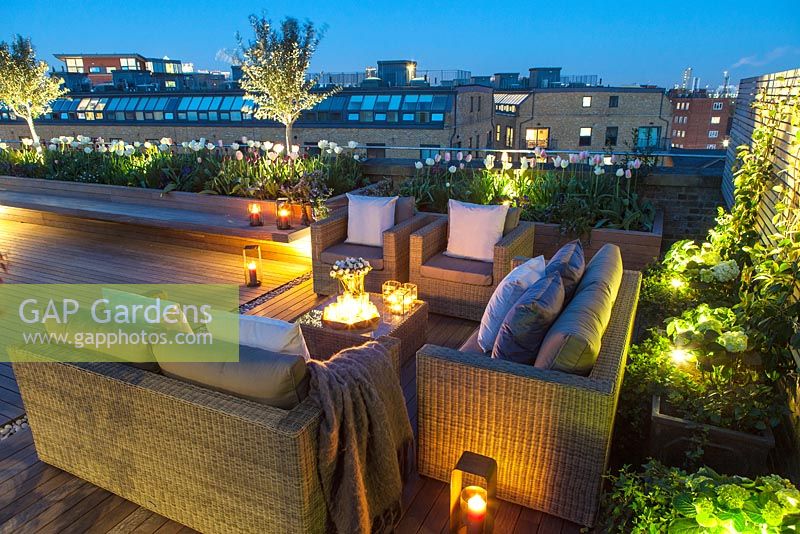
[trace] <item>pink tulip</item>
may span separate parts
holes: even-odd
[[[446,152],[444,155],[444,161],[446,162],[450,162],[451,158],[451,156],[450,152]]]
[[[630,169],[626,169],[625,172],[625,177],[629,179],[632,177],[632,174]]]
[[[437,153],[434,157],[434,161],[437,163],[441,161],[441,155]]]
[[[241,161],[244,157],[243,153],[242,152],[237,150],[235,153],[235,158],[236,156],[237,161]]]
[[[541,149],[540,153],[538,155],[539,157],[544,159],[546,160],[548,156],[546,151],[545,149]]]
[[[570,154],[569,157],[569,162],[573,164],[575,164],[578,160],[578,156],[575,154]]]
[[[459,166],[460,169],[464,169],[465,168],[465,164],[464,163],[460,163]]]
[[[463,157],[464,157],[462,152],[460,151],[456,153],[456,158],[458,161],[462,161]]]
[[[633,163],[633,165],[634,169],[638,169],[640,168],[642,163],[640,159],[636,158]]]

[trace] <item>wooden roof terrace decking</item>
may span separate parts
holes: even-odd
[[[0,249],[10,253],[11,273],[3,276],[8,283],[241,283],[242,267],[241,255],[204,250],[185,245],[152,240],[148,236],[119,238],[111,234],[86,233],[79,230],[23,223],[5,219],[0,211]],[[0,532],[99,532],[184,533],[193,531],[38,460],[30,431],[22,430],[0,443]],[[247,312],[288,320],[295,318],[320,300],[313,292],[307,266],[266,259],[262,288],[242,288],[239,301],[243,304],[271,291],[274,296]],[[404,489],[404,515],[397,529],[399,533],[438,533],[447,531],[449,491],[446,484],[414,474]],[[579,531],[579,527],[564,520],[502,501],[494,530],[499,533],[571,533]],[[427,342],[454,347],[465,341],[476,323],[432,314]],[[10,364],[0,365],[0,419],[2,423],[20,416],[24,412]],[[416,429],[416,364],[412,359],[402,368],[401,381],[412,423]]]

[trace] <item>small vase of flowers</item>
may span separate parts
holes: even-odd
[[[368,261],[361,257],[357,258],[348,257],[342,260],[337,260],[331,268],[330,276],[340,281],[342,292],[348,294],[355,298],[359,297],[365,293],[364,286],[364,277],[373,269]]]

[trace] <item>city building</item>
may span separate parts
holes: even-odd
[[[671,121],[671,108],[662,88],[652,87],[556,87],[522,91],[494,92],[495,128],[493,134],[493,144],[496,148],[527,149],[538,147],[561,150],[575,150],[634,149],[661,150],[668,147]]]
[[[672,123],[670,127],[671,146],[675,148],[701,150],[721,150],[727,147],[733,120],[736,97],[729,94],[710,93],[706,90],[686,90],[678,88],[669,91],[668,96],[672,110]]]
[[[493,116],[492,89],[484,86],[459,86],[455,87],[410,87],[346,88],[303,113],[293,128],[294,143],[313,149],[321,138],[343,143],[355,140],[370,147],[367,153],[373,157],[427,157],[441,147],[490,147]],[[109,94],[73,93],[52,103],[52,112],[37,119],[37,129],[43,139],[64,135],[71,136],[82,135],[109,140],[117,138],[143,141],[170,137],[177,140],[204,138],[231,142],[242,137],[278,141],[283,139],[283,126],[273,121],[255,119],[247,110],[252,107],[240,90],[173,93],[165,91]],[[0,110],[0,139],[20,139],[29,136],[26,124],[6,111]],[[420,147],[419,152],[404,150],[385,150],[386,146]]]
[[[336,85],[342,90],[303,113],[292,129],[296,144],[313,148],[320,138],[340,142],[355,140],[368,146],[370,156],[426,157],[439,148],[454,147],[475,152],[489,148],[530,150],[538,146],[553,150],[662,149],[668,147],[672,111],[661,87],[603,87],[595,85],[597,76],[563,76],[559,67],[530,68],[528,78],[514,72],[482,77],[463,71],[417,71],[414,60],[377,61],[377,67],[368,67],[361,76],[351,77],[346,73],[330,74],[321,80],[321,87]],[[284,126],[272,121],[255,119],[248,111],[253,107],[237,84],[242,68],[233,68],[230,81],[223,74],[200,71],[186,72],[180,61],[145,59],[124,69],[109,66],[112,57],[121,65],[122,55],[59,55],[74,72],[54,73],[67,79],[71,94],[52,103],[52,112],[36,120],[42,138],[80,135],[141,141],[169,137],[180,140],[204,138],[230,142],[241,137],[281,140]],[[0,138],[16,139],[28,136],[25,123],[0,110]],[[108,70],[95,84],[84,71],[98,66],[88,61],[102,56]],[[419,147],[417,151],[382,149],[388,146]]]

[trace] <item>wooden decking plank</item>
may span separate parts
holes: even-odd
[[[108,531],[109,534],[124,534],[131,533],[141,524],[150,517],[154,513],[144,508],[138,507],[129,515]]]
[[[70,494],[81,489],[92,488],[91,484],[64,472],[38,486],[35,490],[29,493],[0,510],[0,531],[19,531],[23,526],[34,520],[53,506],[64,501]]]
[[[561,531],[565,522],[564,520],[547,514],[541,514],[541,519],[538,530],[538,534],[560,534]]]
[[[104,534],[117,525],[139,508],[136,504],[115,495],[112,498],[112,503],[107,503],[109,507],[107,513],[103,514],[96,520],[87,525],[85,532],[88,534]]]
[[[23,430],[0,442],[0,462],[15,454],[19,451],[33,444],[33,438],[30,430]]]
[[[396,530],[397,534],[407,534],[420,532],[419,530],[442,489],[442,483],[428,478],[423,478],[423,486],[418,492],[411,504],[399,523]]]
[[[27,468],[5,479],[0,485],[0,508],[5,507],[21,496],[33,490],[34,488],[52,478],[61,472],[61,471],[38,460],[38,457],[36,462]],[[3,462],[3,476],[7,475],[5,464]]]
[[[519,516],[513,532],[516,534],[533,534],[539,532],[539,528],[543,514],[541,512],[526,508],[523,508]]]
[[[4,482],[17,476],[38,463],[39,459],[36,453],[34,446],[31,444],[18,452],[2,461],[3,470],[0,474]]]
[[[154,513],[131,532],[135,534],[152,534],[155,532],[168,522],[169,519]]]
[[[68,508],[54,517],[51,521],[43,525],[36,532],[52,534],[71,529],[76,520],[96,509],[98,505],[111,496],[110,493],[98,487],[90,486],[90,491],[84,498],[75,503],[75,505]]]
[[[495,518],[494,531],[500,533],[513,532],[523,508],[516,504],[508,502],[501,501]]]

